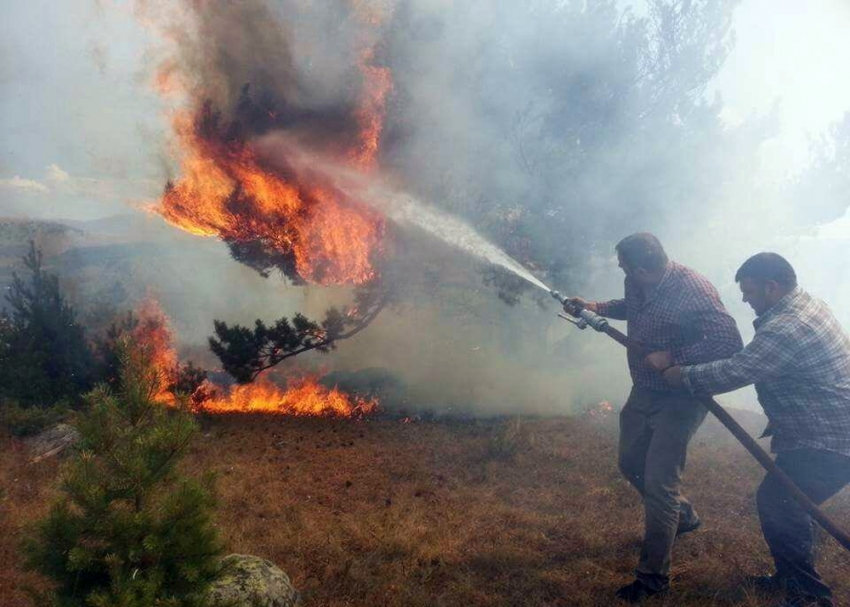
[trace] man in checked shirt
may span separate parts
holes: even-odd
[[[746,261],[735,275],[745,302],[750,304],[756,314],[754,338],[743,350],[730,357],[706,364],[692,364],[677,360],[672,352],[654,352],[647,357],[647,362],[660,372],[671,387],[685,386],[692,394],[718,394],[753,384],[769,421],[765,435],[771,436],[771,448],[777,454],[776,463],[818,505],[850,483],[850,339],[827,306],[798,287],[794,269],[785,259],[774,253],[759,253]],[[776,569],[774,576],[756,576],[751,579],[758,588],[786,592],[788,606],[833,606],[830,590],[817,573],[814,562],[814,526],[811,518],[771,475],[767,475],[757,491],[757,505],[763,533],[772,554]]]
[[[672,547],[676,536],[699,528],[700,520],[691,504],[680,492],[681,475],[685,465],[688,443],[706,416],[707,410],[686,390],[671,388],[639,352],[628,351],[628,363],[634,386],[620,416],[619,467],[623,474],[642,496],[645,510],[645,534],[635,581],[617,590],[617,597],[628,602],[636,603],[668,589]],[[579,298],[569,299],[569,304],[582,306],[603,316],[628,322],[628,336],[650,352],[669,351],[673,362],[683,364],[703,363],[729,357],[742,348],[743,344],[735,323],[722,304],[716,290],[706,278],[686,267],[669,260],[660,242],[653,234],[637,233],[623,239],[616,246],[620,268],[625,272],[624,298],[605,302],[589,302]]]

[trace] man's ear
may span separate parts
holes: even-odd
[[[764,290],[767,295],[772,296],[777,294],[782,290],[778,282],[774,280],[767,280],[764,284]]]

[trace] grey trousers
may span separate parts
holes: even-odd
[[[776,567],[776,576],[791,597],[798,597],[810,600],[831,598],[831,592],[816,570],[814,549],[816,528],[811,517],[791,496],[773,475],[767,474],[757,492],[758,511],[764,536],[770,548]],[[775,463],[817,504],[821,504],[834,495],[850,482],[850,458],[837,453],[808,449],[779,452]]]
[[[635,571],[637,579],[656,591],[668,587],[672,548],[678,527],[693,524],[698,518],[692,506],[680,491],[682,473],[685,466],[687,449],[689,442],[705,418],[708,411],[690,394],[681,392],[657,392],[634,386],[620,416],[619,469],[643,498],[645,513],[645,532],[639,564]]]

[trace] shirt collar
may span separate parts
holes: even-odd
[[[644,302],[648,303],[657,297],[657,296],[665,287],[669,280],[672,271],[673,263],[669,262],[666,267],[661,279],[658,284],[653,287],[652,289],[645,292]]]
[[[791,306],[802,294],[800,287],[796,287],[784,296],[763,314],[759,316],[753,321],[753,325],[756,329],[771,318],[791,307]]]

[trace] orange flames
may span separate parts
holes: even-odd
[[[172,402],[174,397],[169,391],[169,387],[173,384],[178,364],[177,354],[172,346],[172,335],[168,319],[158,302],[154,298],[148,297],[140,303],[136,310],[136,316],[139,322],[132,330],[131,335],[132,341],[143,349],[149,358],[150,364],[156,372],[159,386],[154,397],[157,401]]]
[[[230,121],[226,125],[211,104],[198,101],[204,93],[187,91],[196,97],[193,111],[176,114],[174,129],[180,157],[181,177],[168,185],[155,211],[171,224],[196,235],[219,237],[230,243],[257,243],[266,256],[282,260],[302,280],[317,284],[361,284],[376,277],[375,261],[382,251],[384,217],[362,202],[351,198],[313,172],[294,170],[284,149],[274,149],[274,161],[256,151],[257,137],[278,133],[287,136],[289,129],[298,129],[300,141],[309,141],[312,134],[297,119],[279,127],[276,105],[252,105],[247,85]],[[349,132],[340,134],[338,142],[328,142],[326,133],[316,135],[321,149],[359,171],[374,170],[380,148],[387,98],[393,87],[391,70],[375,65],[374,42],[363,40],[356,64],[361,74],[361,90],[355,107],[349,110]],[[180,68],[176,62],[166,61],[160,69],[155,86],[163,94],[171,94],[177,81],[192,82],[192,78],[180,78],[175,73]],[[353,8],[366,29],[379,26],[383,15],[363,0],[353,0]],[[263,116],[264,123],[251,125],[256,116],[239,115],[247,105]]]
[[[205,139],[198,134],[194,123],[184,115],[176,120],[175,127],[182,143],[188,150],[183,162],[183,177],[167,189],[157,210],[170,223],[196,235],[217,236],[225,240],[238,242],[259,241],[267,248],[280,253],[293,255],[297,274],[305,280],[317,284],[362,284],[375,276],[372,256],[380,251],[383,233],[383,220],[375,211],[346,197],[328,185],[291,182],[261,166],[255,153],[246,145],[222,143]]]
[[[215,386],[208,381],[204,382],[189,401],[196,409],[211,413],[256,412],[298,416],[359,417],[376,412],[378,408],[378,399],[368,399],[351,396],[335,388],[330,389],[320,384],[317,377],[309,375],[290,381],[290,386],[284,390],[267,379],[261,379],[253,384],[232,386],[228,389]],[[180,369],[177,355],[172,345],[172,334],[167,316],[154,298],[147,298],[137,307],[136,314],[139,322],[131,333],[134,343],[145,350],[159,379],[159,387],[154,397],[158,401],[171,406],[177,401],[171,391]],[[193,398],[203,394],[203,399]]]
[[[352,160],[356,166],[367,171],[374,167],[383,128],[383,120],[387,97],[392,90],[392,75],[389,69],[377,67],[373,65],[374,49],[368,48],[361,53],[360,68],[364,76],[365,84],[360,106],[356,114],[357,119],[361,132],[361,145],[352,155]]]
[[[212,413],[258,412],[299,416],[356,417],[376,412],[378,405],[377,399],[366,399],[350,396],[335,388],[329,389],[320,384],[315,376],[307,376],[291,383],[288,389],[284,390],[266,380],[261,380],[253,384],[232,387],[224,396],[213,398],[202,403],[200,409]]]

